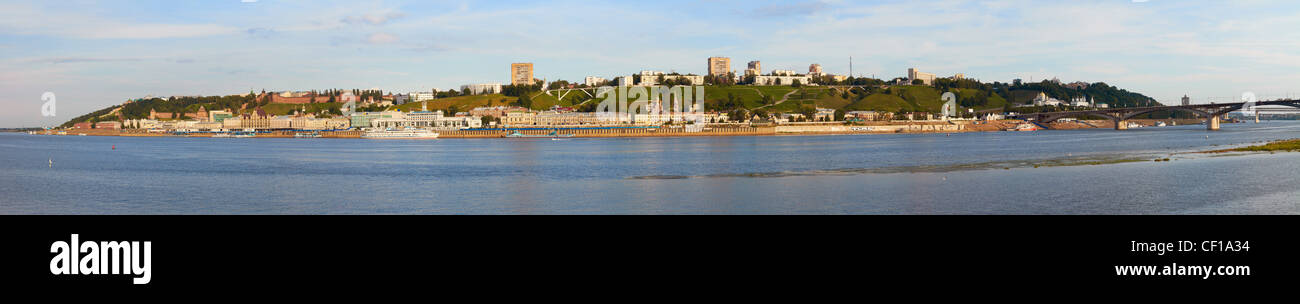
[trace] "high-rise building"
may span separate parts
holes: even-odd
[[[708,74],[715,76],[726,76],[730,72],[731,68],[730,62],[730,58],[726,57],[709,57],[708,60]]]
[[[817,64],[811,64],[809,67],[809,72],[807,73],[814,75],[819,75],[823,74],[823,70],[821,65]]]
[[[511,63],[511,85],[530,85],[534,84],[534,68],[532,63]]]
[[[1182,97],[1181,101],[1181,105],[1186,106],[1190,105],[1190,98],[1186,95]]]
[[[756,76],[761,74],[761,61],[751,61],[747,63],[747,68],[744,75],[752,75]]]

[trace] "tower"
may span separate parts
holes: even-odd
[[[730,58],[726,57],[708,57],[708,74],[714,76],[725,76],[729,73],[730,69]]]
[[[533,85],[534,71],[533,63],[511,63],[511,85]]]

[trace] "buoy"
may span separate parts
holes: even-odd
[[[113,146],[112,144],[112,148],[110,149],[115,150],[116,149],[114,144]]]
[[[49,167],[53,168],[52,167],[52,166],[54,162],[53,163],[52,158],[50,158],[49,161]]]

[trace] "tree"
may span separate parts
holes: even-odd
[[[807,119],[814,119],[817,113],[815,106],[809,105],[802,105],[799,109],[799,114],[801,114]]]
[[[529,94],[524,94],[518,97],[520,98],[516,101],[515,105],[518,106],[531,109],[532,107],[533,102]]]
[[[792,87],[801,87],[802,85],[801,81],[797,79],[794,79],[792,84]]]
[[[833,115],[833,119],[836,121],[843,121],[845,116],[845,112],[841,109],[836,109]]]
[[[913,85],[923,85],[924,83],[925,82],[921,79],[915,79],[911,81],[912,86]]]

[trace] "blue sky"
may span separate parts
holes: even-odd
[[[510,62],[534,62],[538,78],[579,80],[590,74],[607,78],[647,69],[704,74],[707,56],[729,56],[738,71],[749,60],[762,60],[764,70],[789,69],[805,72],[809,64],[820,63],[828,73],[847,74],[851,55],[855,74],[888,79],[904,75],[908,66],[945,76],[960,73],[989,82],[1058,77],[1064,81],[1103,81],[1171,103],[1186,93],[1196,102],[1225,101],[1249,91],[1264,97],[1300,96],[1300,7],[1296,1],[1009,1],[598,1],[255,1],[0,1],[0,104],[0,127],[47,126],[127,99],[149,95],[223,95],[264,89],[273,91],[337,88],[375,88],[399,92],[452,88],[471,83],[507,82]],[[52,91],[58,97],[58,117],[41,117],[41,94]]]

